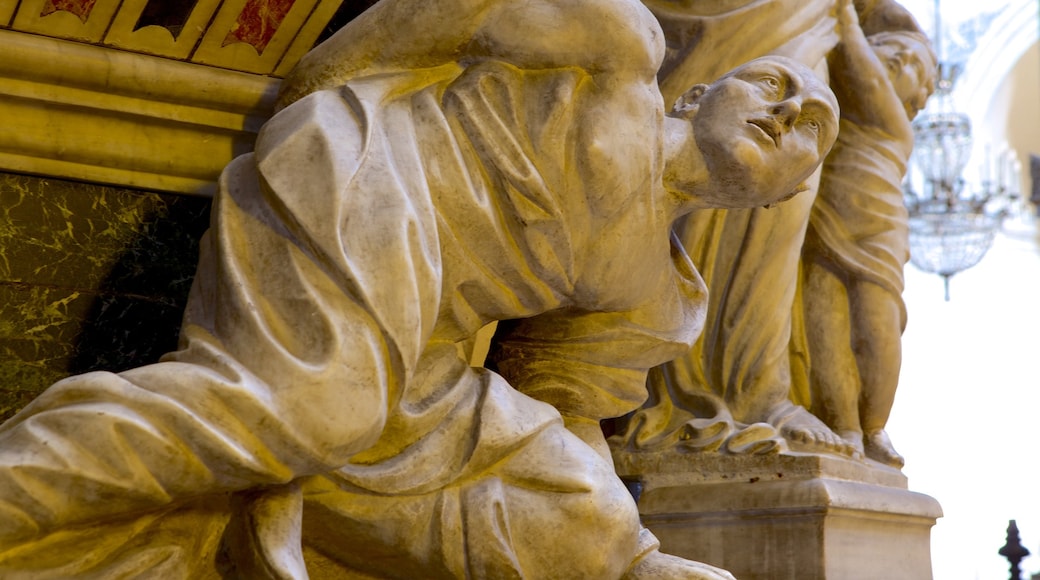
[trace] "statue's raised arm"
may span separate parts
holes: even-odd
[[[581,68],[594,74],[608,73],[649,78],[656,74],[665,48],[657,21],[642,7],[624,0],[583,1],[579,0],[536,0],[521,2],[503,2],[499,0],[428,0],[424,2],[379,2],[327,41],[307,54],[287,77],[279,102],[282,107],[313,91],[338,86],[357,76],[489,59],[501,60],[523,69]]]

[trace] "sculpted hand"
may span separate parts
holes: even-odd
[[[837,8],[838,29],[840,36],[844,39],[848,37],[852,31],[853,26],[856,30],[860,29],[859,18],[853,0],[839,0]]]
[[[675,580],[735,580],[734,576],[725,570],[706,564],[659,552],[659,541],[648,529],[644,528],[640,530],[639,541],[640,552],[630,569],[623,575],[623,580],[639,580],[643,579],[652,580],[662,579]]]

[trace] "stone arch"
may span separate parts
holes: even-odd
[[[1008,125],[1007,117],[1012,111],[1004,112],[1003,122],[994,124],[994,107],[1000,90],[1020,59],[1040,41],[1040,8],[1036,0],[1012,0],[1008,5],[993,21],[966,64],[963,75],[957,82],[952,95],[953,107],[968,114],[971,119],[974,137],[973,155],[965,174],[969,179],[975,176],[977,167],[985,159],[987,145],[996,148],[1007,139],[1006,129]],[[1018,151],[1019,159],[1026,167],[1027,151]],[[1035,91],[1040,91],[1040,86],[1030,88]]]
[[[1012,0],[1007,7],[992,23],[966,64],[964,73],[953,93],[954,104],[966,111],[985,111],[999,86],[1025,52],[1040,39],[1040,7],[1035,0]]]

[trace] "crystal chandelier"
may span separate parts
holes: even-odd
[[[970,185],[961,177],[972,151],[972,132],[969,117],[952,109],[950,95],[958,68],[940,61],[938,85],[932,106],[913,121],[915,139],[911,163],[921,174],[922,187],[920,192],[915,191],[909,177],[904,183],[905,200],[909,214],[909,239],[912,264],[922,271],[939,274],[944,280],[945,299],[949,301],[949,280],[951,276],[977,264],[991,247],[995,235],[1008,211],[1013,193],[1009,184],[1017,182],[1007,170],[1010,156],[998,155],[996,159],[996,180],[990,180],[989,171],[982,171],[980,183]],[[939,18],[939,0],[935,1],[936,26],[935,45],[937,55],[942,59]],[[986,158],[984,163],[987,168],[992,161]]]

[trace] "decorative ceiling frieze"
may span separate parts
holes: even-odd
[[[94,5],[96,0],[47,0],[44,5],[43,11],[40,16],[46,16],[58,11],[66,11],[75,14],[85,23]]]
[[[156,191],[210,195],[221,170],[236,156],[251,150],[260,126],[271,115],[280,80],[308,50],[371,6],[377,0],[0,0],[0,119],[0,171],[40,175]]]
[[[0,27],[57,38],[107,46],[115,49],[148,54],[239,71],[281,77],[316,43],[328,35],[330,27],[338,28],[375,2],[364,0],[0,0]]]
[[[158,191],[210,195],[221,170],[234,157],[251,150],[259,128],[270,115],[279,83],[277,78],[222,69],[9,30],[0,30],[0,119],[0,170],[57,177]]]
[[[197,4],[198,0],[172,2],[167,0],[148,0],[132,30],[137,30],[149,26],[157,26],[167,28],[175,39],[180,34]]]
[[[295,0],[249,0],[240,12],[237,19],[225,37],[222,46],[226,46],[238,42],[243,42],[254,47],[258,54],[262,54],[295,2]]]

